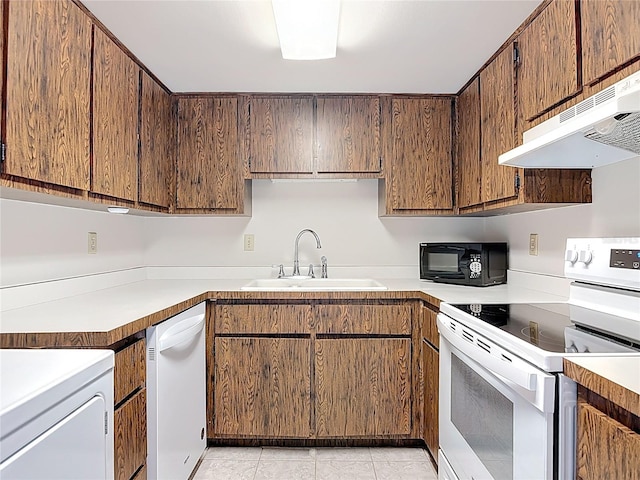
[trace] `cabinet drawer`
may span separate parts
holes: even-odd
[[[422,337],[425,339],[438,349],[439,347],[439,336],[436,319],[437,319],[437,312],[434,311],[427,307],[423,306],[422,309]]]
[[[576,461],[577,477],[582,480],[602,479],[615,480],[640,480],[640,471],[638,467],[638,458],[640,458],[640,435],[585,402],[580,401],[578,405],[577,444],[577,456]]]
[[[311,310],[311,305],[291,305],[285,304],[263,305],[252,304],[248,305],[215,305],[215,334],[268,334],[297,333],[309,333],[310,328]]]
[[[145,464],[147,452],[146,443],[147,435],[146,412],[146,390],[145,388],[132,397],[114,412],[114,436],[115,480],[129,480],[140,467]]]
[[[398,335],[409,335],[411,331],[411,304],[377,305],[362,305],[346,304],[344,305],[317,305],[317,333],[322,334],[375,334]]]
[[[115,406],[136,389],[145,385],[146,372],[145,351],[145,341],[142,339],[115,353],[114,384],[114,402]]]

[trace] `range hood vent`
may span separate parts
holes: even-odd
[[[499,156],[499,164],[527,168],[592,168],[631,158],[640,155],[640,71],[603,90],[524,133],[522,145]]]

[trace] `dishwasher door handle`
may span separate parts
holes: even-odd
[[[201,314],[186,319],[173,326],[163,333],[158,342],[159,347],[158,351],[161,352],[165,351],[177,345],[185,342],[195,337],[203,328],[205,320],[205,314]]]

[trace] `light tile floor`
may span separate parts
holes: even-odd
[[[437,474],[425,449],[418,448],[290,448],[268,447],[243,448],[238,447],[213,447],[208,449],[192,480],[385,480],[437,480]]]

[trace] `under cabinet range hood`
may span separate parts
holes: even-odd
[[[639,71],[566,110],[524,133],[522,145],[499,156],[499,164],[527,168],[592,168],[631,158],[640,155],[640,71]]]

